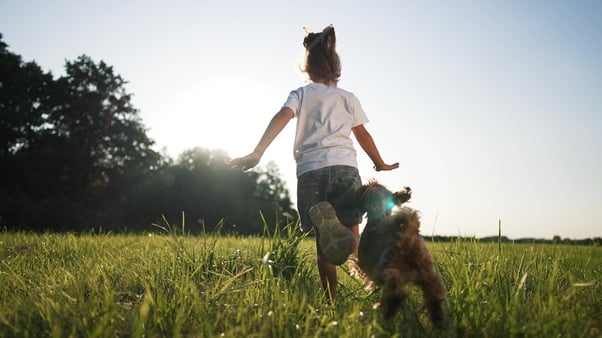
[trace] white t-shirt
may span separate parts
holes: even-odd
[[[356,153],[351,136],[351,128],[367,123],[368,119],[356,96],[352,93],[336,87],[332,87],[319,83],[312,83],[291,92],[283,106],[291,109],[297,119],[294,147],[294,155],[297,165],[297,177],[309,171],[335,165],[344,165],[357,167]]]

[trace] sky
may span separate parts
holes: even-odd
[[[20,1],[0,1],[0,33],[12,52],[37,63],[56,77],[63,75],[65,62],[84,54],[108,64],[129,83],[125,87],[158,149],[175,158],[183,151],[195,147],[226,150],[232,158],[252,152],[273,114],[279,110],[291,91],[308,83],[302,72],[304,26],[316,32],[333,23],[337,36],[337,49],[343,65],[339,86],[357,95],[370,120],[366,125],[386,163],[400,162],[399,170],[375,173],[369,159],[358,146],[359,171],[364,181],[375,178],[392,190],[409,185],[413,191],[411,206],[422,212],[422,235],[495,236],[501,223],[502,235],[512,238],[586,238],[602,236],[602,2],[597,0],[421,1],[182,1]],[[294,200],[296,192],[295,164],[292,155],[294,119],[267,150],[260,165],[276,162]]]

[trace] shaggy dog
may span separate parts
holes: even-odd
[[[361,207],[367,214],[367,223],[361,235],[358,251],[357,260],[352,262],[354,275],[364,281],[368,287],[375,284],[384,288],[380,304],[380,308],[386,319],[395,315],[408,295],[406,285],[411,282],[422,289],[425,300],[425,306],[429,313],[433,324],[439,328],[443,328],[446,320],[445,304],[446,300],[446,289],[440,277],[435,269],[435,264],[419,232],[420,219],[417,210],[400,206],[411,198],[411,190],[408,186],[399,192],[393,193],[377,182],[373,180],[357,190],[357,197]]]

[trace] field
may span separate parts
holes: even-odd
[[[396,318],[387,322],[373,306],[378,301],[379,291],[368,293],[359,282],[349,277],[347,267],[340,268],[340,300],[334,307],[324,304],[316,270],[313,238],[300,238],[291,230],[249,238],[213,234],[191,235],[183,233],[182,229],[171,228],[143,235],[109,234],[39,234],[0,232],[0,337],[326,337],[545,337],[602,337],[602,248],[598,246],[486,243],[470,240],[428,244],[448,289],[450,321],[445,332],[434,331],[421,304],[420,290],[413,290],[409,301]]]

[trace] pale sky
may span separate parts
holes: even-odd
[[[123,77],[151,137],[174,158],[184,150],[197,146],[225,149],[233,158],[251,152],[274,113],[278,111],[290,91],[307,83],[298,69],[303,57],[304,25],[316,31],[333,23],[343,67],[339,86],[356,94],[371,121],[366,125],[386,162],[401,162],[399,170],[375,173],[368,158],[358,146],[359,169],[363,179],[376,178],[393,190],[408,185],[414,190],[411,206],[421,211],[423,235],[497,236],[499,219],[502,223],[502,234],[511,237],[602,237],[602,1],[417,1],[115,1],[0,1],[0,31],[10,50],[57,76],[64,74],[64,62],[84,54],[113,66],[115,72]],[[266,152],[261,164],[276,161],[293,197],[296,193],[295,163],[292,154],[294,119]]]

